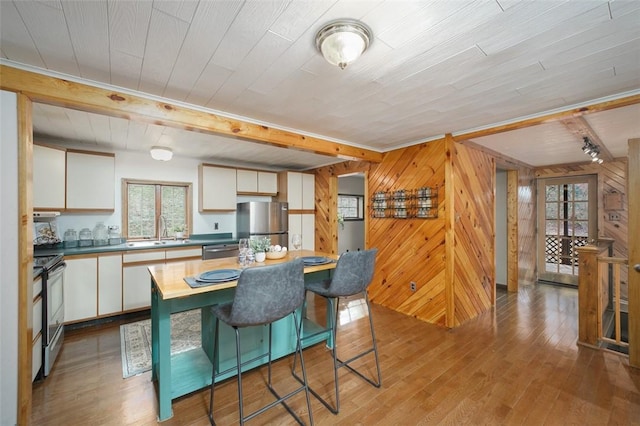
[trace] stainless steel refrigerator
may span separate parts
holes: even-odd
[[[271,244],[284,246],[288,246],[288,203],[284,202],[244,202],[242,203],[237,203],[237,234],[238,238],[249,238],[257,236],[265,236],[271,238]]]

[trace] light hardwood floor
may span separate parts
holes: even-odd
[[[319,425],[499,425],[506,424],[547,425],[640,425],[640,370],[630,368],[625,357],[577,346],[577,293],[574,289],[537,285],[522,288],[517,295],[499,291],[496,308],[456,329],[446,330],[376,305],[373,309],[383,377],[383,388],[375,389],[345,369],[340,374],[341,413],[335,417],[312,398],[314,422]],[[122,380],[119,324],[67,332],[63,349],[52,374],[42,383],[34,384],[32,425],[156,425],[156,398],[149,372]],[[342,336],[339,341],[341,354],[367,343],[367,323],[360,300],[352,300],[341,305]],[[162,425],[207,425],[208,390],[202,390],[173,402],[174,416]],[[329,353],[320,344],[304,351],[311,384],[328,397],[332,389]],[[215,418],[219,425],[237,424],[237,398],[235,380],[217,385]],[[269,400],[270,394],[261,386],[267,369],[258,369],[243,376],[247,411]],[[289,425],[294,422],[284,409],[277,407],[252,420],[249,424]],[[288,376],[291,358],[277,361],[275,367],[278,389],[296,385]],[[301,393],[290,403],[301,416],[306,414],[305,397]],[[373,375],[372,361],[366,360],[363,367]]]

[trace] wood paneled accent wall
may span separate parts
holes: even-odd
[[[439,217],[435,219],[383,219],[371,218],[367,209],[365,221],[366,248],[375,247],[379,248],[374,279],[369,292],[372,301],[398,311],[436,324],[445,325],[444,274],[444,218],[443,214],[445,149],[443,141],[435,141],[386,153],[382,163],[376,164],[362,161],[358,162],[353,161],[336,164],[314,170],[316,177],[316,249],[335,253],[337,249],[337,225],[331,225],[335,220],[335,203],[333,185],[337,188],[337,176],[358,172],[366,172],[365,198],[368,209],[370,196],[375,192],[403,189],[414,189],[424,186],[439,186]],[[417,291],[411,292],[410,281],[416,282]]]
[[[382,162],[369,172],[368,187],[369,195],[379,191],[393,191],[403,189],[416,189],[423,186],[438,187],[438,219],[406,219],[370,218],[368,246],[379,248],[376,273],[369,293],[372,301],[431,323],[446,325],[445,232],[444,200],[446,196],[444,187],[446,155],[444,139],[389,152],[385,156]],[[411,291],[410,282],[416,282],[416,292]]]
[[[452,286],[453,306],[454,311],[448,316],[447,323],[448,327],[455,327],[489,309],[495,301],[495,193],[495,166],[491,156],[481,151],[451,141],[446,150],[450,151],[451,175],[445,177],[452,180],[451,188],[454,194],[447,194],[448,198],[453,196],[453,240],[446,243],[453,243],[453,259],[447,259],[448,262],[453,261],[452,282],[447,284]]]
[[[371,218],[368,210],[365,225],[366,247],[377,247],[379,251],[374,279],[369,291],[371,301],[425,321],[449,327],[455,327],[489,309],[494,304],[495,268],[494,264],[495,168],[494,156],[481,150],[455,142],[449,138],[388,152],[381,163],[357,162],[353,161],[336,164],[314,170],[316,178],[316,250],[337,253],[336,192],[338,176],[358,172],[367,173],[366,204],[375,192],[438,186],[438,217],[434,219],[413,219]],[[533,169],[517,165],[518,177],[516,185],[518,226],[518,261],[520,285],[535,283],[536,254],[535,249],[535,179]],[[416,282],[416,292],[411,291],[410,282]],[[446,237],[449,228],[450,238]]]
[[[626,157],[612,161],[606,161],[602,164],[595,164],[591,162],[577,164],[550,166],[535,169],[535,177],[542,178],[596,174],[598,181],[598,236],[615,239],[613,246],[615,257],[628,257],[628,200],[631,195],[627,192],[628,172],[628,162]],[[622,209],[615,212],[620,215],[620,220],[616,221],[609,220],[609,211],[604,210],[604,194],[615,192],[624,194]],[[623,296],[626,300],[628,280],[628,265],[622,265],[621,272],[621,285]]]

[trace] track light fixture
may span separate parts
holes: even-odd
[[[599,146],[590,141],[589,137],[583,137],[584,144],[582,148],[583,152],[591,157],[591,162],[596,162],[601,165],[604,161],[599,157],[600,153],[600,149]]]

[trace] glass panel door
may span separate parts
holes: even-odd
[[[585,245],[591,240],[597,238],[597,177],[593,175],[565,178],[539,179],[538,185],[538,279],[566,284],[577,285],[578,281],[578,255],[575,249]]]

